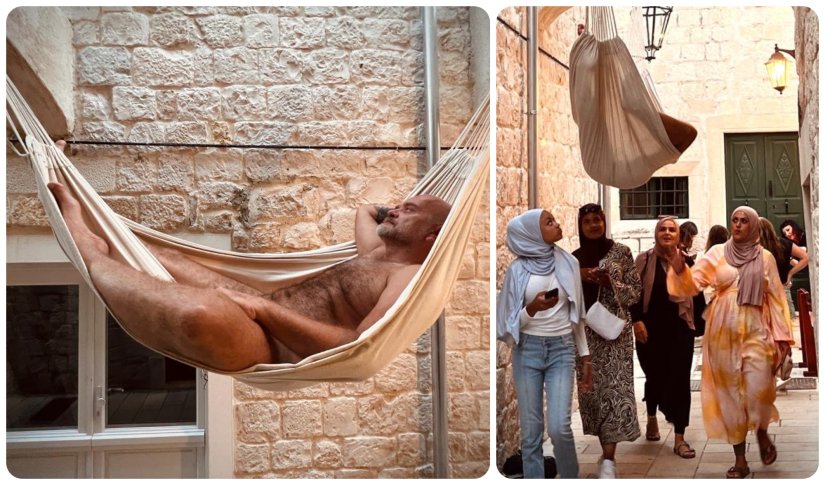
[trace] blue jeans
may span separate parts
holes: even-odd
[[[553,444],[555,457],[560,478],[578,478],[579,470],[571,424],[571,413],[575,360],[575,342],[572,334],[554,337],[541,337],[522,333],[512,359],[514,380],[519,410],[524,478],[544,478],[544,465],[542,447],[544,424],[544,393],[546,393],[548,423],[547,430]]]

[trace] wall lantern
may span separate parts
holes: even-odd
[[[782,93],[787,85],[788,69],[788,59],[785,54],[789,55],[791,58],[795,58],[795,50],[780,49],[775,43],[775,50],[769,59],[765,64],[773,88]]]
[[[674,7],[647,6],[642,8],[644,9],[643,17],[645,18],[646,30],[646,40],[647,44],[645,46],[646,58],[649,62],[655,59],[655,54],[662,46],[670,17]]]

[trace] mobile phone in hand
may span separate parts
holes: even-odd
[[[545,293],[545,299],[549,299],[551,298],[558,297],[558,288],[553,288]]]

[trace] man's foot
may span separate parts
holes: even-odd
[[[745,465],[741,467],[739,466],[734,466],[729,468],[726,474],[726,478],[731,479],[745,479],[750,473],[749,466]]]
[[[97,255],[109,256],[109,247],[105,240],[93,233],[86,224],[83,218],[82,208],[77,200],[67,188],[62,184],[58,182],[49,182],[48,187],[52,192],[56,199],[68,228],[86,264]]]

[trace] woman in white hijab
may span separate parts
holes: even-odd
[[[543,403],[545,393],[548,419],[547,430],[552,442],[560,478],[578,478],[578,464],[571,425],[571,413],[576,347],[586,364],[581,389],[589,389],[591,382],[589,366],[590,357],[584,332],[584,310],[578,262],[572,255],[554,244],[563,237],[560,226],[549,211],[534,209],[512,219],[507,227],[507,245],[517,257],[507,270],[497,303],[497,338],[514,347],[512,367],[519,410],[524,478],[544,478],[542,447],[545,411]]]
[[[793,342],[790,316],[773,256],[759,244],[759,215],[751,207],[742,206],[734,210],[731,216],[731,240],[713,247],[690,269],[686,268],[680,252],[673,251],[667,283],[668,293],[675,296],[691,296],[707,286],[715,287],[716,295],[706,313],[706,329],[704,337],[701,394],[705,430],[708,438],[725,440],[734,446],[735,464],[727,471],[727,478],[744,478],[751,473],[745,455],[745,441],[748,430],[756,430],[761,461],[768,466],[777,459],[777,452],[767,433],[769,423],[780,418],[774,403],[776,395],[774,373]]]

